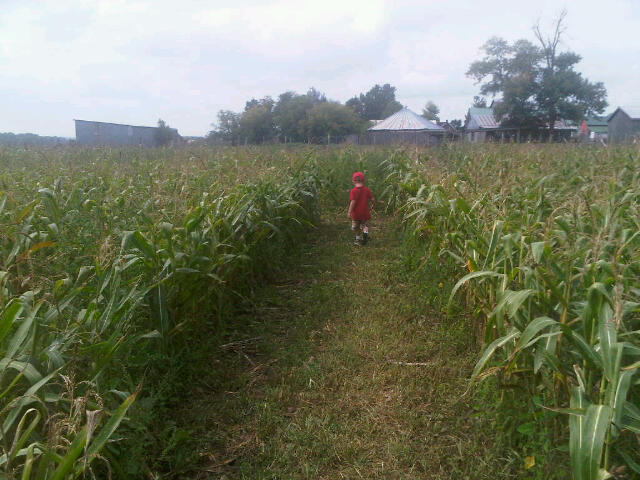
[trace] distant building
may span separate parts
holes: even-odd
[[[159,146],[157,135],[158,127],[137,126],[104,122],[80,120],[75,119],[76,140],[77,144],[82,145],[111,146],[141,146],[152,147]],[[170,129],[177,140],[181,138],[176,129]]]
[[[512,141],[539,140],[549,136],[549,128],[535,129],[528,129],[501,125],[501,123],[496,120],[493,107],[495,102],[492,102],[491,107],[470,107],[465,118],[464,131],[464,140],[472,142],[499,141],[497,142]],[[569,139],[574,128],[562,120],[557,120],[554,126],[554,140],[560,140]]]
[[[612,113],[607,117],[608,130],[609,143],[621,143],[632,142],[640,140],[640,108],[619,107]]]
[[[573,128],[571,137],[580,140],[585,140],[585,136],[588,141],[601,141],[599,140],[607,141],[608,137],[608,127],[606,118],[595,117],[588,117],[577,123],[575,122],[567,121],[566,123]]]
[[[401,144],[423,146],[436,145],[441,143],[447,132],[444,128],[422,117],[405,107],[392,115],[381,121],[377,121],[373,126],[369,128],[366,134],[360,135],[352,135],[347,138],[347,142],[364,145],[384,145]]]
[[[516,133],[517,129],[509,129],[501,127],[495,118],[493,108],[489,107],[470,107],[465,118],[464,130],[465,132],[464,136],[465,140],[472,142],[483,142],[489,140],[504,139],[507,132],[509,138]]]

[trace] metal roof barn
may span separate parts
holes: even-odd
[[[468,121],[466,127],[467,130],[480,129],[494,129],[500,127],[499,123],[495,119],[492,108],[470,107],[468,113]]]
[[[107,122],[91,121],[75,119],[76,141],[80,145],[117,146],[143,146],[154,147],[159,145],[158,139],[156,134],[158,127],[137,126],[124,124],[119,124]],[[170,129],[174,137],[179,138],[177,129]]]
[[[419,146],[426,146],[437,145],[442,142],[444,138],[448,133],[446,129],[418,115],[405,107],[404,108],[381,121],[377,121],[373,126],[369,128],[367,133],[362,135],[352,135],[346,140],[350,143],[362,145],[398,145],[396,144]]]
[[[439,131],[444,132],[445,130],[441,127],[422,117],[405,107],[367,130],[372,131]]]

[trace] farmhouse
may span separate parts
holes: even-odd
[[[501,125],[496,119],[493,107],[494,103],[493,101],[490,107],[470,107],[467,113],[464,126],[465,134],[463,138],[467,141],[474,142],[497,141],[514,141],[518,142],[531,139],[536,140],[549,136],[549,129],[527,129],[515,127],[509,127]],[[554,131],[554,139],[557,140],[569,139],[574,129],[564,121],[560,120],[555,122]]]
[[[369,128],[367,133],[362,135],[352,135],[346,140],[350,143],[366,145],[379,145],[404,144],[425,146],[440,144],[447,132],[444,128],[422,117],[405,107],[392,115],[381,121],[376,122],[373,126]]]
[[[565,123],[573,128],[572,134],[572,138],[581,140],[598,141],[602,140],[606,141],[608,137],[608,128],[606,119],[595,116],[584,118],[581,122],[568,121]]]
[[[137,126],[105,122],[79,120],[75,119],[76,140],[79,145],[123,146],[144,146],[151,147],[159,145],[157,134],[158,127]],[[170,129],[173,135],[176,139],[180,138],[177,129]]]
[[[640,108],[619,107],[607,118],[608,130],[609,143],[625,143],[640,140]]]

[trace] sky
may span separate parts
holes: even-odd
[[[588,80],[605,82],[611,111],[618,106],[640,106],[640,0],[481,0],[442,1],[438,0],[277,0],[273,1],[159,0],[0,0],[0,132],[23,132],[74,137],[73,118],[140,125],[155,125],[160,117],[183,135],[205,135],[221,109],[241,111],[247,99],[278,95],[289,89],[303,94],[312,86],[341,103],[377,84],[389,83],[396,87],[397,100],[418,113],[429,99],[439,105],[441,119],[463,118],[479,87],[465,75],[470,63],[482,57],[480,47],[493,35],[512,41],[521,38],[534,40],[532,27],[538,20],[548,31],[563,7],[568,11],[562,48],[578,53],[584,58],[577,68]]]

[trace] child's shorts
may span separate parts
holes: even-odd
[[[351,225],[351,229],[355,231],[356,230],[364,228],[364,227],[368,227],[368,220],[353,220],[352,218]]]

